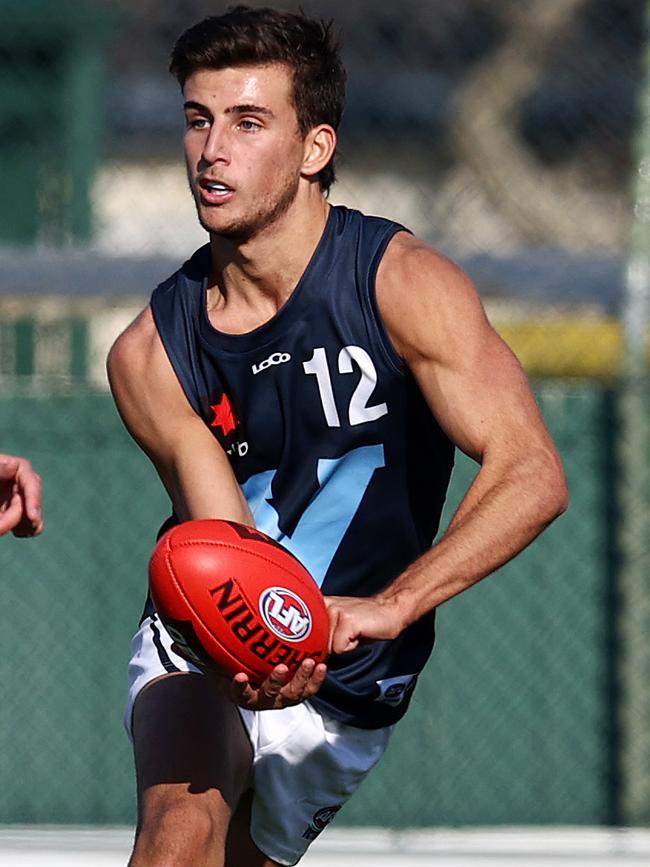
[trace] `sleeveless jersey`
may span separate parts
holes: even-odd
[[[190,404],[226,450],[259,529],[280,542],[305,564],[326,595],[368,596],[379,592],[430,546],[438,526],[453,463],[453,447],[432,416],[414,380],[389,341],[376,304],[374,286],[377,269],[388,242],[403,226],[341,207],[332,207],[321,239],[306,270],[286,303],[273,318],[248,334],[218,332],[208,320],[206,297],[211,251],[207,244],[152,293],[151,308],[160,337]],[[406,711],[415,682],[434,645],[434,615],[432,611],[392,641],[375,642],[329,659],[327,680],[310,702],[342,721],[365,729],[394,724]],[[408,287],[404,287],[404,304],[408,303]]]

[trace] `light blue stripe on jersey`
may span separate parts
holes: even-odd
[[[359,447],[336,459],[319,459],[317,469],[319,489],[307,507],[290,538],[281,532],[278,525],[278,513],[271,504],[273,482],[276,471],[270,470],[252,476],[241,486],[251,509],[257,528],[285,546],[292,554],[300,560],[321,587],[328,569],[359,507],[375,471],[385,466],[383,445]]]

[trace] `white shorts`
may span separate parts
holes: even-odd
[[[326,826],[385,752],[393,727],[365,730],[343,724],[319,712],[308,701],[282,710],[254,711],[239,709],[253,748],[253,760],[251,786],[254,791],[252,808],[251,835],[256,845],[266,856],[282,865],[295,865],[305,853],[309,845]],[[130,737],[133,707],[137,695],[146,684],[166,673],[179,671],[201,673],[198,669],[173,651],[171,638],[155,615],[145,619],[132,641],[132,656],[129,666],[129,688],[125,724]]]

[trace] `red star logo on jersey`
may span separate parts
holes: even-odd
[[[210,407],[216,415],[210,425],[212,427],[221,427],[224,436],[227,436],[236,429],[238,423],[228,396],[224,393],[218,403]]]

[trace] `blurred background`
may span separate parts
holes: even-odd
[[[350,85],[332,201],[398,220],[458,261],[476,281],[491,320],[523,361],[567,466],[573,506],[542,538],[496,576],[440,609],[436,650],[385,760],[335,822],[336,827],[643,826],[650,824],[650,507],[647,333],[650,286],[650,89],[645,0],[401,0],[400,4],[363,0],[302,0],[305,12],[335,19],[343,40]],[[226,9],[217,0],[105,0],[0,0],[0,451],[28,455],[44,478],[47,531],[38,541],[0,541],[0,824],[134,824],[134,794],[130,750],[121,726],[129,643],[145,596],[147,558],[168,505],[149,463],[127,439],[107,391],[103,362],[112,340],[146,302],[151,290],[207,239],[197,223],[182,168],[180,94],[166,67],[176,35],[200,18]],[[447,520],[476,469],[460,457],[453,481]]]

